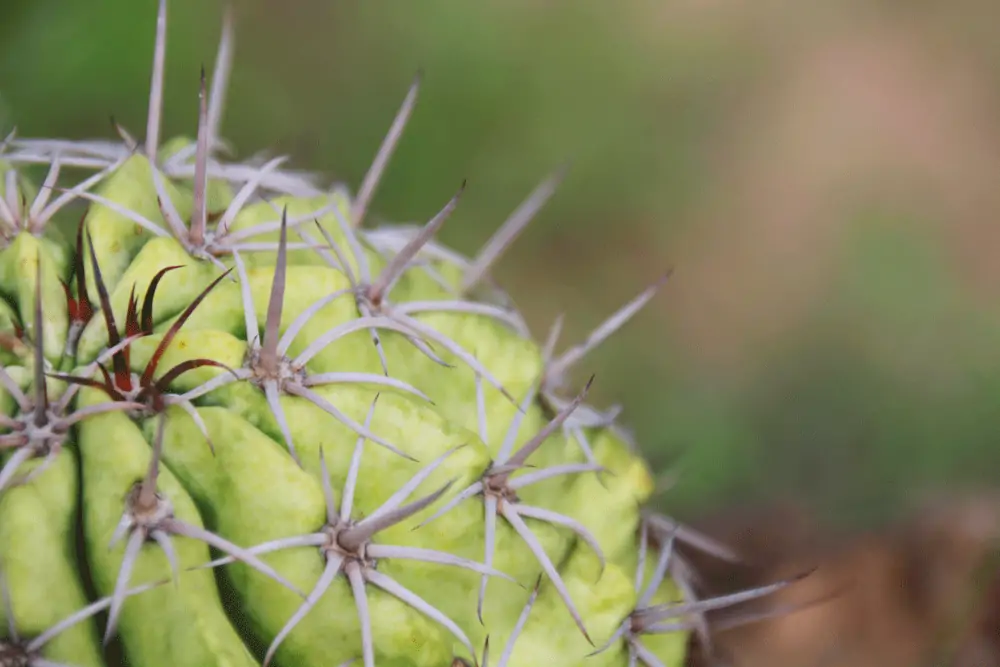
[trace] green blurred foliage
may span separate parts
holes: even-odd
[[[659,3],[552,0],[548,2],[359,2],[243,0],[237,3],[237,49],[224,133],[239,155],[265,150],[292,153],[297,163],[353,185],[359,183],[415,72],[425,74],[417,110],[377,196],[375,217],[408,221],[428,218],[468,177],[469,189],[442,239],[471,253],[546,174],[567,161],[573,166],[563,188],[497,271],[541,336],[557,314],[552,304],[570,315],[567,344],[656,277],[672,257],[682,267],[674,280],[684,280],[685,257],[674,257],[674,244],[690,231],[691,211],[713,195],[710,156],[744,92],[766,75],[776,24],[754,41],[742,33],[678,22]],[[744,503],[792,494],[850,522],[875,522],[924,485],[987,482],[1000,457],[1000,411],[993,408],[1000,391],[999,320],[968,295],[931,238],[911,231],[920,209],[896,202],[844,210],[842,222],[853,230],[836,252],[842,268],[804,320],[761,353],[752,373],[726,379],[701,372],[667,320],[669,292],[591,359],[601,402],[622,402],[641,445],[661,471],[677,463],[680,480],[662,501],[683,516],[727,501]],[[22,136],[112,137],[109,116],[142,137],[156,7],[154,0],[7,0],[0,30],[0,125],[17,125]],[[212,66],[222,6],[206,0],[171,0],[165,134],[194,133],[199,68]]]

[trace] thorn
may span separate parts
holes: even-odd
[[[0,470],[0,491],[6,488],[13,478],[15,474],[22,464],[31,459],[34,453],[30,447],[26,446],[17,449],[14,454],[10,457]]]
[[[356,551],[374,535],[409,518],[435,502],[455,483],[454,478],[434,492],[423,498],[403,506],[375,516],[370,516],[366,519],[340,533],[339,540],[341,547],[349,551]]]
[[[482,667],[489,667],[489,653],[490,635],[486,634],[484,641],[482,663]],[[454,662],[452,667],[457,667]]]
[[[280,401],[278,381],[274,379],[269,378],[262,383],[263,392],[269,407],[279,427],[286,445],[292,458],[300,468],[304,468],[294,444],[289,424]]]
[[[385,267],[371,287],[368,296],[373,303],[378,304],[386,296],[392,285],[401,276],[417,253],[430,241],[455,209],[466,187],[467,181],[463,180],[459,190],[449,201],[392,259]]]
[[[205,529],[174,518],[164,520],[162,527],[166,530],[180,536],[199,540],[220,551],[224,552],[268,577],[305,599],[307,595],[300,590],[272,567],[263,562],[249,551]]]
[[[322,477],[321,482],[325,499],[327,518],[328,523],[332,526],[338,522],[338,515],[336,509],[336,504],[328,467],[326,461],[324,448],[321,444],[319,454],[321,473]]]
[[[18,173],[13,169],[6,171],[5,185],[7,201],[7,206],[13,215],[15,226],[24,227],[23,212],[24,195],[21,189],[18,185]]]
[[[372,635],[371,621],[365,586],[365,581],[359,565],[354,560],[345,565],[345,573],[349,581],[354,599],[356,611],[358,615],[361,632],[364,667],[375,667],[374,658],[374,641]]]
[[[500,508],[500,512],[507,520],[528,546],[555,587],[578,628],[590,645],[594,645],[579,613],[575,606],[559,573],[537,538],[513,507],[509,505],[505,505]]]
[[[126,314],[125,333],[126,337],[137,336],[141,331],[137,311],[138,303],[135,294],[135,284],[133,283],[129,298]]]
[[[140,508],[148,510],[156,507],[156,488],[158,479],[159,465],[161,458],[166,417],[165,413],[161,413],[157,425],[157,429],[152,450],[152,454],[146,476],[141,485],[137,503]]]
[[[277,350],[279,343],[279,331],[286,285],[287,249],[287,205],[282,212],[279,242],[265,325],[264,339],[259,358],[259,362],[264,370],[270,374],[277,373],[279,360]]]
[[[556,317],[548,333],[542,351],[543,360],[546,364],[550,363],[553,357],[556,346],[564,324],[564,313],[560,313]]]
[[[361,226],[368,208],[373,198],[375,191],[380,183],[388,162],[395,150],[412,113],[423,76],[422,70],[418,70],[405,98],[390,127],[373,161],[360,186],[350,213],[350,225],[355,229]]]
[[[36,282],[34,312],[34,378],[35,390],[34,421],[36,427],[42,427],[46,424],[48,403],[44,351],[42,304],[42,273],[41,264],[42,260],[41,251],[39,247],[36,263]]]
[[[229,80],[232,71],[234,47],[234,37],[235,11],[231,0],[227,0],[223,13],[222,30],[217,52],[211,84],[210,98],[208,105],[208,144],[210,149],[216,145],[220,132]]]
[[[364,579],[375,585],[446,628],[463,644],[470,654],[475,654],[475,650],[465,633],[454,622],[438,609],[387,575],[375,569],[367,569],[364,573]]]
[[[17,128],[15,127],[11,129],[11,130],[0,143],[0,154],[4,153],[9,145],[15,138],[17,134]]]
[[[137,528],[130,536],[125,548],[123,559],[115,585],[109,612],[105,633],[103,639],[103,646],[107,647],[115,633],[122,607],[125,601],[127,588],[131,575],[146,537],[144,528]]]
[[[327,399],[304,385],[288,383],[284,388],[286,393],[303,398],[307,400],[333,417],[359,435],[363,435],[369,440],[386,448],[396,454],[416,463],[417,459],[404,452],[387,440],[369,430],[342,412]],[[265,383],[265,388],[270,385]]]
[[[689,614],[699,614],[704,612],[725,609],[746,602],[769,596],[811,575],[817,568],[811,568],[781,581],[712,598],[680,603],[669,603],[657,605],[639,610],[635,614],[642,619],[644,626],[660,623],[670,618],[675,618]]]
[[[515,644],[526,623],[539,592],[543,576],[539,575],[534,586],[531,594],[523,609],[507,642],[502,653],[499,661],[497,667],[507,667],[511,657],[513,650]],[[485,650],[484,653],[484,667],[486,667],[485,662]]]
[[[710,624],[715,631],[722,631],[750,624],[787,616],[800,611],[826,603],[844,594],[851,584],[844,584],[828,592],[799,603],[791,603],[756,613],[748,612],[741,614],[734,614],[727,618],[723,614],[723,618],[711,620]]]
[[[252,195],[260,186],[265,177],[283,164],[288,158],[283,156],[271,160],[254,173],[244,184],[240,189],[217,221],[216,232],[216,238],[229,236],[229,229],[230,225]],[[236,250],[231,251],[235,254]]]
[[[649,302],[673,273],[672,267],[641,293],[616,311],[589,334],[584,342],[574,347],[556,359],[552,360],[546,374],[548,378],[560,378],[574,365],[618,330],[649,303]]]
[[[297,624],[313,609],[319,600],[327,591],[341,568],[344,557],[338,554],[329,554],[322,574],[310,594],[284,626],[271,643],[264,658],[263,667],[269,667],[280,645]]]
[[[92,238],[88,228],[86,232],[87,243],[95,285],[98,291],[101,308],[104,316],[109,342],[109,347],[116,347],[121,341],[113,313],[108,292],[102,276],[95,252]],[[112,356],[113,367],[115,376],[122,385],[121,389],[128,391],[131,387],[131,376],[124,350]]]
[[[113,129],[119,136],[125,144],[127,149],[130,153],[135,151],[138,145],[138,143],[134,137],[121,125],[117,121],[114,115],[111,115],[109,119]]]
[[[360,465],[366,439],[363,434],[359,434],[356,441],[344,486],[341,503],[340,517],[347,520],[352,516],[353,504],[357,481],[360,469]],[[370,431],[372,419],[380,397],[380,393],[376,393],[366,416],[363,428]]]
[[[140,379],[140,386],[145,388],[152,384],[152,379],[159,362],[169,345],[180,329],[197,307],[208,294],[213,289],[233,271],[232,267],[212,281],[188,306],[175,321],[164,335],[149,361]]]
[[[189,240],[192,246],[201,247],[204,242],[207,225],[207,186],[208,176],[207,169],[208,155],[210,150],[209,141],[208,112],[206,94],[206,75],[204,65],[200,70],[198,127],[196,145],[196,156],[193,189],[193,197],[192,218],[189,233]]]
[[[86,286],[86,262],[83,255],[83,239],[84,221],[87,214],[83,214],[78,225],[76,241],[76,253],[74,260],[75,275],[77,284],[77,314],[80,322],[83,323],[89,322],[93,314],[93,307],[89,299]]]
[[[7,583],[6,577],[0,570],[0,601],[3,605],[4,613],[7,619],[8,631],[8,638],[14,641],[15,643],[20,641],[20,639],[15,620],[13,606],[9,587]]]
[[[43,232],[46,219],[40,216],[45,208],[60,174],[62,165],[59,154],[57,152],[53,157],[45,177],[27,213],[27,228],[34,234],[39,234]]]
[[[144,298],[141,317],[140,330],[144,334],[149,335],[153,333],[154,324],[153,315],[153,306],[155,294],[158,285],[164,276],[169,272],[183,267],[180,265],[172,265],[164,268],[157,272],[151,281]]]
[[[190,236],[190,230],[180,215],[166,188],[165,179],[156,165],[152,163],[151,167],[153,184],[157,194],[157,204],[163,218],[176,239],[187,249],[191,251]],[[138,216],[132,218],[135,222],[139,222]],[[155,223],[154,227],[159,228]]]
[[[151,79],[145,148],[146,155],[150,162],[155,163],[157,156],[163,101],[164,78],[166,59],[167,5],[167,0],[160,0],[158,9],[152,74]]]
[[[535,217],[539,211],[552,196],[564,179],[569,167],[565,163],[537,187],[507,219],[487,242],[467,270],[460,287],[460,293],[466,294],[479,283]]]
[[[555,430],[561,427],[565,422],[580,405],[586,397],[596,376],[592,375],[584,387],[578,395],[527,443],[523,446],[505,463],[509,465],[524,465],[526,461],[544,442]]]
[[[462,347],[458,343],[436,329],[416,319],[396,312],[391,321],[402,324],[412,332],[408,338],[414,333],[439,344],[452,354],[458,357],[476,373],[488,382],[520,411],[522,408],[517,401],[492,373],[474,356]],[[421,349],[422,353],[427,354],[427,349]],[[416,346],[416,338],[410,338]]]

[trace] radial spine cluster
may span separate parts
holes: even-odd
[[[730,549],[645,507],[654,490],[650,470],[613,410],[601,411],[584,402],[595,377],[575,388],[570,378],[590,353],[651,301],[666,275],[605,320],[582,342],[557,355],[561,317],[538,344],[512,302],[491,280],[490,271],[555,191],[564,174],[560,169],[536,188],[471,259],[434,241],[457,206],[466,184],[424,226],[364,226],[369,205],[417,100],[420,80],[415,80],[356,194],[285,167],[286,159],[224,161],[220,128],[234,47],[232,11],[227,11],[211,81],[201,72],[195,139],[160,139],[166,60],[167,0],[159,1],[146,138],[140,143],[122,126],[115,141],[22,139],[11,133],[0,146],[0,627],[0,667],[221,666],[331,667],[355,661],[363,665],[618,666],[681,667],[691,631],[710,647],[707,612],[767,595],[787,582],[718,599],[698,600],[695,572],[673,547],[680,541],[720,559],[736,560]]]

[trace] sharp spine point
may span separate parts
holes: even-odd
[[[394,152],[405,128],[411,116],[422,81],[422,72],[418,70],[417,74],[410,86],[406,96],[391,125],[370,167],[363,180],[351,209],[350,225],[356,229],[361,226],[376,189],[380,183],[389,160]]]
[[[150,161],[156,163],[162,112],[164,77],[166,61],[167,0],[160,0],[158,7],[153,64],[151,79],[145,148],[146,155]]]

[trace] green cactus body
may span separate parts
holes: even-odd
[[[365,665],[430,667],[463,664],[681,667],[690,630],[702,630],[711,601],[696,601],[672,541],[685,539],[727,558],[731,553],[641,508],[654,491],[650,470],[614,418],[585,405],[586,388],[564,392],[564,378],[590,350],[650,300],[652,287],[613,316],[584,344],[556,356],[556,335],[539,344],[504,295],[488,282],[488,270],[555,188],[556,176],[543,184],[473,260],[456,255],[431,238],[455,207],[457,196],[424,227],[363,227],[365,209],[417,95],[414,84],[369,174],[354,197],[340,185],[325,191],[280,164],[221,162],[214,153],[221,109],[210,107],[203,77],[197,139],[158,143],[163,62],[157,57],[146,144],[60,141],[7,139],[0,202],[0,400],[0,564],[5,590],[0,612],[0,667],[109,664],[101,642],[116,641],[127,667],[333,666],[357,659]],[[218,59],[224,69],[232,46],[228,20]],[[166,3],[161,1],[156,52],[163,48]],[[24,171],[39,164],[49,170],[38,185]],[[82,168],[92,173],[73,181],[66,172]]]

